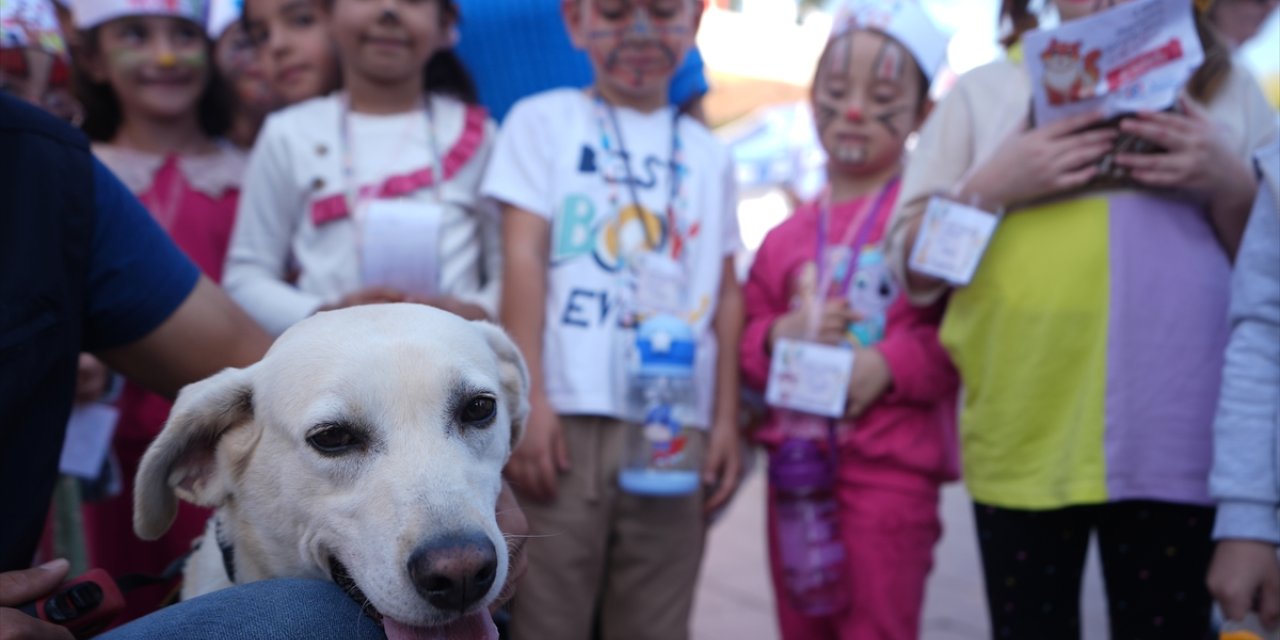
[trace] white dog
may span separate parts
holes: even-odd
[[[143,539],[156,539],[174,522],[177,497],[217,509],[185,572],[184,599],[236,584],[274,577],[330,578],[377,612],[389,637],[496,637],[487,609],[508,577],[508,549],[494,517],[501,484],[501,470],[522,430],[527,412],[528,373],[515,344],[498,328],[421,305],[399,304],[365,306],[318,314],[283,333],[260,363],[244,369],[229,369],[182,390],[163,431],[148,450],[139,468],[135,498],[135,530]]]

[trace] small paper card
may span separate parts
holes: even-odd
[[[404,293],[430,297],[437,295],[439,286],[439,229],[443,212],[440,204],[432,202],[389,200],[375,200],[367,205],[360,218],[361,240],[360,256],[362,281],[365,286],[384,286],[394,288]]]
[[[1106,118],[1142,110],[1162,111],[1175,103],[1179,91],[1204,60],[1204,52],[1195,28],[1192,3],[1183,0],[1134,0],[1064,24],[1056,29],[1030,31],[1022,37],[1025,64],[1032,81],[1035,125],[1039,126],[1077,114],[1100,110]]]
[[[851,349],[797,340],[779,339],[774,347],[765,399],[770,406],[789,409],[835,418],[841,417],[845,410],[849,384],[854,362],[854,353]]]
[[[87,479],[95,479],[100,476],[110,445],[119,414],[118,410],[113,406],[97,403],[87,403],[74,407],[69,419],[63,448],[61,454],[59,468],[61,473]]]
[[[634,267],[635,281],[635,309],[643,314],[663,314],[682,315],[685,311],[685,290],[687,286],[683,268],[678,262],[666,256],[647,252],[638,257]]]
[[[909,267],[917,272],[945,280],[954,285],[963,286],[970,283],[998,223],[999,217],[991,213],[944,198],[935,197],[930,200],[918,235],[909,259]]]

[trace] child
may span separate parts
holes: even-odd
[[[519,102],[509,114],[483,191],[503,203],[504,273],[502,319],[526,357],[532,377],[532,412],[526,435],[507,466],[507,474],[530,520],[529,569],[513,607],[512,628],[517,638],[589,639],[598,618],[600,637],[686,638],[705,530],[704,513],[721,505],[737,482],[737,342],[741,321],[741,296],[731,262],[738,241],[730,155],[703,126],[668,105],[668,83],[692,44],[701,11],[697,0],[666,0],[617,6],[605,0],[564,2],[564,18],[573,42],[588,53],[595,78],[591,88],[551,90]],[[672,269],[653,278],[679,288],[666,303],[692,330],[696,343],[696,409],[685,451],[694,458],[705,450],[702,480],[712,491],[658,499],[622,492],[617,482],[627,424],[624,405],[626,361],[620,353],[636,340],[633,312],[642,295],[673,291],[666,286],[632,288],[627,281],[641,266],[661,263]]]
[[[1267,628],[1280,627],[1280,564],[1277,560],[1277,547],[1280,543],[1280,467],[1280,352],[1280,242],[1280,142],[1274,142],[1258,152],[1256,158],[1262,181],[1236,263],[1232,281],[1231,312],[1233,328],[1226,356],[1221,396],[1214,426],[1214,464],[1209,486],[1219,505],[1213,535],[1218,542],[1209,573],[1209,587],[1228,621],[1241,621],[1248,612],[1256,610]]]
[[[973,499],[993,633],[998,638],[1078,638],[1080,580],[1089,537],[1097,530],[1109,605],[1112,638],[1200,638],[1209,625],[1209,595],[1204,585],[1214,516],[1207,484],[1211,458],[1210,433],[1225,343],[1229,271],[1256,185],[1245,159],[1274,130],[1274,116],[1248,72],[1236,66],[1196,15],[1206,60],[1188,82],[1180,113],[1141,113],[1123,120],[1118,132],[1151,141],[1167,152],[1114,155],[1114,162],[1128,171],[1128,185],[1079,189],[1099,174],[1098,161],[1111,152],[1117,127],[1098,127],[1101,118],[1086,115],[1028,130],[1031,89],[1018,46],[1004,59],[964,75],[926,123],[905,174],[891,239],[893,268],[903,271],[927,202],[939,192],[1005,212],[971,284],[952,292],[940,335],[960,374],[964,391],[961,420],[963,470]],[[1003,19],[1025,30],[1036,24],[1025,0],[1005,2]],[[1097,11],[1101,3],[1054,0],[1063,21],[1075,20]],[[945,288],[913,274],[907,282],[916,301],[934,300]]]
[[[500,250],[497,220],[480,209],[476,194],[492,143],[495,128],[478,105],[464,71],[448,49],[457,8],[449,1],[408,4],[333,0],[322,13],[340,53],[345,91],[301,103],[270,116],[253,151],[239,218],[227,262],[227,292],[275,336],[315,311],[374,302],[412,301],[430,304],[472,319],[490,317],[496,306]]]
[[[854,363],[846,418],[835,427],[839,451],[835,475],[838,522],[845,549],[849,606],[835,615],[811,618],[796,607],[784,583],[775,488],[770,488],[770,554],[779,622],[783,639],[916,639],[926,580],[941,528],[937,508],[940,484],[957,476],[953,434],[956,375],[935,335],[943,305],[918,310],[909,305],[883,265],[880,244],[897,192],[906,138],[920,125],[927,111],[929,86],[944,59],[946,40],[915,1],[855,0],[845,5],[819,62],[810,95],[819,137],[828,157],[826,193],[821,202],[807,204],[769,233],[755,258],[745,290],[747,321],[741,345],[743,378],[750,387],[764,391],[774,346],[781,337],[850,344]],[[789,434],[784,413],[773,411],[755,437],[773,451]],[[819,261],[834,273],[853,272],[843,288],[837,275],[826,291],[818,291]]]
[[[94,142],[93,151],[143,203],[181,249],[213,280],[219,280],[233,222],[244,163],[244,155],[219,138],[226,129],[226,115],[219,101],[220,91],[211,57],[212,47],[204,32],[203,2],[137,2],[129,0],[85,0],[72,6],[83,54],[76,83],[85,109],[84,130]],[[113,443],[123,491],[110,499],[85,505],[84,514],[91,563],[117,576],[133,572],[159,575],[171,561],[187,552],[202,530],[209,511],[184,505],[173,528],[157,542],[141,542],[132,531],[132,483],[141,456],[165,422],[171,404],[164,398],[128,384],[118,403],[120,412]],[[123,622],[156,608],[172,585],[158,585],[131,593]]]
[[[69,51],[60,29],[52,0],[6,0],[0,8],[0,91],[8,92],[70,122],[78,123],[82,117],[82,111],[72,94]]]
[[[232,113],[227,138],[238,147],[247,151],[251,148],[266,116],[276,106],[274,94],[241,18],[240,8],[243,0],[212,0],[207,27],[209,37],[215,44],[215,60],[224,85],[228,88]]]
[[[326,95],[338,88],[340,81],[339,62],[324,9],[324,0],[243,0],[243,23],[250,40],[258,49],[258,61],[275,97],[285,105],[292,105],[317,97]]]

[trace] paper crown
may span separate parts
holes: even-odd
[[[38,49],[57,56],[65,56],[67,51],[64,38],[61,33],[53,4],[48,0],[2,0],[0,4],[0,49]]]
[[[221,37],[228,27],[240,19],[243,10],[244,0],[210,0],[208,9],[207,32],[211,39],[216,40]]]
[[[845,0],[837,11],[830,38],[835,38],[857,29],[867,29],[881,32],[899,42],[908,50],[931,83],[945,61],[949,36],[939,29],[916,0]]]
[[[152,15],[167,16],[186,19],[201,25],[205,25],[207,6],[204,0],[71,0],[74,23],[78,29],[90,29],[117,18],[135,15]]]

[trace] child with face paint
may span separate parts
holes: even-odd
[[[694,0],[570,0],[561,5],[571,40],[589,56],[594,76],[591,88],[551,90],[522,100],[508,113],[483,191],[503,204],[504,270],[502,320],[529,362],[532,411],[526,434],[505,470],[536,534],[529,544],[529,570],[513,608],[511,627],[517,639],[588,640],[597,621],[599,638],[686,638],[708,513],[723,505],[737,484],[737,342],[741,324],[741,297],[731,258],[738,245],[732,165],[728,151],[698,122],[669,105],[667,87],[693,43],[702,5]],[[637,428],[626,402],[628,350],[636,341],[638,321],[659,306],[696,341],[692,381],[696,407],[689,407],[681,455],[702,459],[690,494],[660,498],[626,493],[618,481],[627,430]],[[666,297],[643,299],[661,289]]]
[[[906,276],[912,299],[927,304],[947,292],[945,285],[905,270],[928,200],[940,193],[1004,213],[969,286],[952,290],[939,336],[962,376],[961,432],[965,482],[973,499],[993,634],[998,637],[1077,638],[1080,633],[1079,590],[1088,541],[1096,533],[1104,570],[1112,638],[1203,638],[1209,623],[1210,599],[1205,584],[1215,517],[1207,481],[1213,454],[1211,431],[1228,335],[1228,296],[1232,264],[1257,186],[1247,160],[1275,132],[1275,117],[1248,71],[1233,64],[1205,25],[1202,1],[1194,11],[1206,61],[1188,81],[1176,112],[1138,113],[1120,120],[1118,131],[1153,143],[1161,152],[1113,155],[1129,175],[1124,182],[1093,183],[1101,157],[1112,152],[1117,127],[1089,114],[1033,128],[1027,124],[1032,94],[1017,35],[1036,24],[1027,0],[1008,0],[1002,12],[1013,32],[1009,57],[963,75],[927,121],[904,175],[900,204],[892,228],[890,265]],[[1061,19],[1075,20],[1120,4],[1114,0],[1054,0]]]
[[[436,306],[473,319],[491,317],[497,306],[500,249],[498,220],[484,209],[477,193],[496,130],[476,99],[468,77],[450,50],[456,7],[448,0],[336,0],[306,20],[322,19],[340,54],[344,90],[290,106],[269,116],[253,151],[236,229],[227,261],[226,290],[271,333],[277,334],[317,311],[376,302],[416,302]],[[304,20],[291,20],[282,27],[267,26],[266,56],[277,50],[285,57],[284,83],[276,82],[287,102],[322,79],[312,59],[293,63],[294,39]],[[380,257],[377,229],[404,229],[396,236],[422,238],[418,258],[396,258],[382,264],[396,277],[420,273],[424,282],[376,278],[371,264]],[[270,5],[266,0],[254,0],[249,7],[248,27],[253,34],[259,10]],[[281,10],[296,19],[308,7],[291,5]],[[418,214],[403,218],[407,206]]]
[[[245,160],[242,153],[219,137],[226,131],[227,115],[220,98],[221,90],[211,59],[212,45],[205,35],[205,4],[198,0],[86,0],[72,5],[81,45],[76,87],[85,107],[84,129],[92,141],[94,154],[124,182],[187,255],[212,279],[219,280],[232,228]],[[118,403],[120,415],[112,443],[122,489],[120,494],[85,506],[83,511],[90,562],[117,576],[133,572],[156,574],[189,550],[191,540],[200,535],[210,512],[187,504],[181,508],[173,528],[156,542],[143,542],[134,535],[132,524],[132,484],[138,463],[151,440],[161,431],[171,405],[167,399],[127,383]],[[121,623],[155,609],[174,586],[166,583],[132,591]]]
[[[38,106],[58,117],[77,124],[83,117],[82,110],[72,94],[69,51],[59,26],[52,0],[6,0],[0,7],[0,89]]]
[[[323,0],[243,0],[243,26],[250,40],[257,49],[257,61],[275,96],[284,105],[292,105],[317,97],[327,95],[340,86],[340,70],[337,52],[330,32],[326,4]]]
[[[930,83],[944,60],[947,39],[914,1],[854,0],[842,6],[814,77],[811,96],[818,136],[828,157],[826,189],[818,201],[806,204],[768,234],[755,258],[745,288],[747,321],[740,347],[745,384],[763,392],[768,381],[774,347],[782,338],[847,345],[853,363],[844,418],[830,423],[823,433],[797,434],[789,413],[773,409],[754,437],[773,454],[791,438],[810,438],[823,445],[834,441],[836,521],[844,544],[847,607],[829,616],[807,615],[805,604],[787,588],[782,546],[793,541],[780,534],[778,495],[772,476],[769,497],[769,547],[779,625],[783,639],[917,639],[925,585],[941,530],[937,505],[940,485],[958,477],[953,440],[956,375],[936,336],[943,306],[915,309],[899,294],[900,286],[883,264],[882,239],[897,195],[906,139],[925,118]]]
[[[231,110],[231,121],[226,136],[236,146],[247,151],[251,148],[266,116],[275,108],[277,99],[242,20],[240,10],[243,0],[211,0],[207,28],[209,37],[214,43],[214,58],[224,85],[228,90]]]

